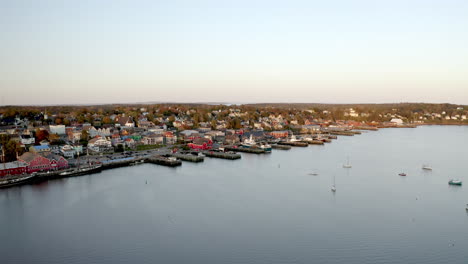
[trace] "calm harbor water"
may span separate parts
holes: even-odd
[[[412,129],[385,129],[352,137],[341,137],[330,144],[274,152],[268,155],[242,154],[242,160],[232,161],[206,158],[204,163],[196,164],[185,162],[177,169],[148,164],[105,171],[98,174],[50,181],[45,183],[0,190],[0,263],[7,263],[219,263],[423,263],[468,263],[468,215],[464,208],[468,202],[468,186],[448,186],[449,178],[459,178],[468,184],[468,127],[435,126]],[[348,155],[353,168],[348,169],[341,168]],[[421,166],[426,163],[434,167],[432,172],[422,171]],[[337,193],[330,192],[334,175],[336,179]],[[402,171],[407,173],[407,177],[397,176]],[[318,176],[308,175],[317,171]]]

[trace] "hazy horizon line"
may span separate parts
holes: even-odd
[[[446,104],[464,106],[468,106],[465,104],[461,104],[446,102],[440,102],[436,103],[432,102],[376,102],[368,103],[370,102],[362,103],[329,103],[307,102],[241,102],[202,102],[198,101],[190,102],[166,101],[149,101],[147,102],[127,102],[105,103],[81,103],[59,104],[22,104],[0,105],[0,107],[46,107],[69,106],[97,106],[120,105],[140,105],[163,104],[171,104],[190,105],[190,104],[203,105],[245,105],[275,104],[305,105],[365,105],[406,104]]]

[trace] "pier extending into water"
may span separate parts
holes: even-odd
[[[146,159],[147,162],[150,163],[166,166],[172,167],[181,166],[182,164],[183,163],[179,160],[173,157],[168,157],[159,155],[155,155]]]
[[[294,142],[288,141],[284,141],[282,142],[278,142],[278,145],[285,145],[297,147],[307,147],[308,145],[308,143],[300,141],[292,141]]]
[[[252,148],[236,147],[238,148],[232,147],[226,147],[223,149],[230,151],[250,153],[257,154],[262,154],[266,153],[265,150],[264,150],[260,148]]]
[[[184,161],[195,162],[203,162],[204,160],[204,156],[196,155],[189,153],[172,153],[171,156],[179,159]]]
[[[241,157],[241,155],[236,153],[223,152],[213,151],[204,151],[203,154],[208,157],[215,158],[227,159],[232,160],[240,159]]]
[[[285,150],[290,150],[291,148],[292,147],[287,145],[271,144],[272,149]]]

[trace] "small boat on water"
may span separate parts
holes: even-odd
[[[33,174],[24,175],[26,176],[16,177],[0,181],[0,188],[4,188],[22,184],[32,181],[37,174],[35,173],[31,173]]]
[[[345,164],[343,164],[343,168],[352,168],[352,166],[349,161],[349,156],[347,159],[347,163]]]
[[[332,192],[336,192],[336,189],[335,176],[333,176],[333,184],[331,188],[331,190]]]
[[[407,176],[407,174],[405,173],[400,173],[397,175],[402,176]]]
[[[462,185],[462,181],[457,179],[452,179],[447,183],[450,185],[456,185],[460,186]]]
[[[432,170],[432,167],[429,165],[423,165],[422,168],[424,170]]]
[[[468,205],[467,203],[465,210],[466,209],[467,212],[468,210]]]

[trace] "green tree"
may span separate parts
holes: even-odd
[[[85,145],[89,144],[88,143],[89,137],[89,132],[86,130],[82,130],[82,132],[80,138],[80,144]]]

